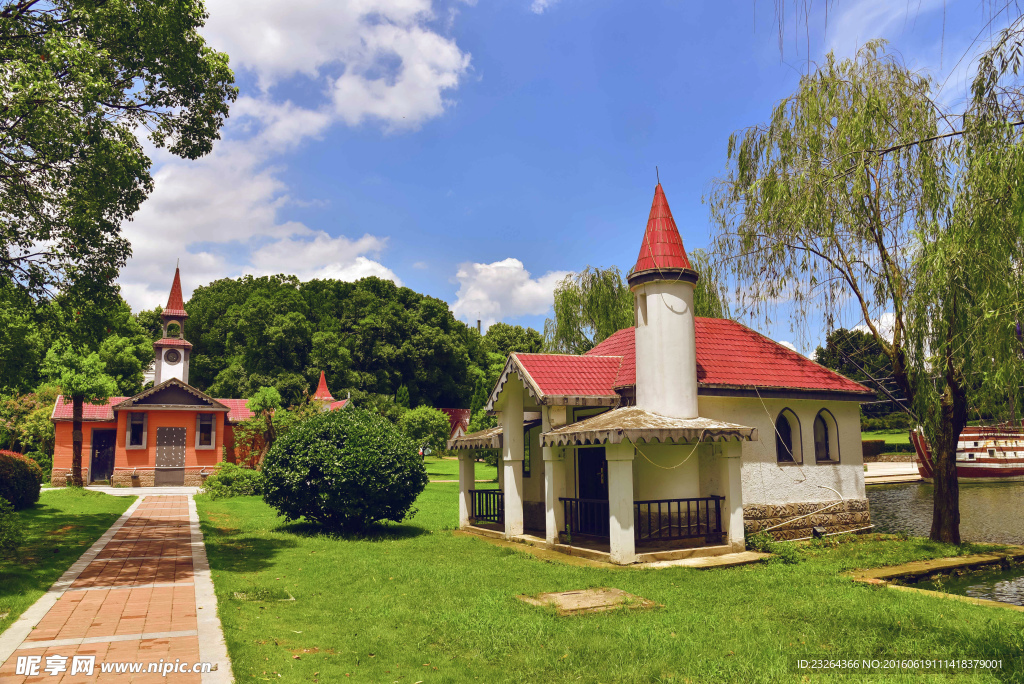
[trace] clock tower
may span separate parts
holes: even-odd
[[[163,337],[154,343],[155,367],[154,385],[158,385],[174,377],[188,384],[189,361],[192,345],[184,339],[184,322],[189,314],[184,310],[179,271],[176,267],[175,275],[167,304],[161,315],[163,322]]]

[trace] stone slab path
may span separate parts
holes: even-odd
[[[233,681],[194,500],[191,495],[144,495],[16,622],[0,636],[0,684],[106,682],[169,682],[185,684],[221,684]],[[74,656],[94,656],[95,662],[92,674],[72,673]],[[38,656],[38,674],[17,674],[19,657]],[[103,664],[141,663],[141,672],[103,672]],[[202,662],[211,663],[214,669],[203,674],[183,671]],[[175,664],[178,671],[161,672]],[[160,672],[148,671],[155,662]]]

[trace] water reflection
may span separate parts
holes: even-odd
[[[1024,569],[1019,567],[1009,570],[993,570],[969,574],[959,577],[944,577],[939,582],[927,581],[913,585],[919,588],[942,591],[978,598],[1020,605],[1024,605]]]
[[[962,541],[1024,544],[1024,482],[965,484],[960,484],[961,536]],[[867,495],[870,502],[872,521],[879,532],[896,533],[904,530],[915,536],[928,536],[931,527],[933,486],[921,483],[867,486]]]

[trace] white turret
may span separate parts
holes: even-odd
[[[677,418],[698,418],[695,328],[693,307],[694,289],[699,275],[691,267],[660,182],[656,188],[652,208],[638,259],[627,279],[635,297],[636,397],[636,406],[661,415]]]

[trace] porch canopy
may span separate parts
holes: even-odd
[[[642,442],[678,442],[693,443],[697,442],[748,441],[757,441],[757,429],[736,424],[701,417],[690,419],[673,418],[657,414],[635,406],[614,409],[541,434],[541,446],[548,447],[572,446],[577,445],[618,444],[625,440],[633,443]]]
[[[449,450],[501,449],[502,445],[502,437],[503,427],[499,425],[488,429],[461,435],[448,441],[447,444]]]

